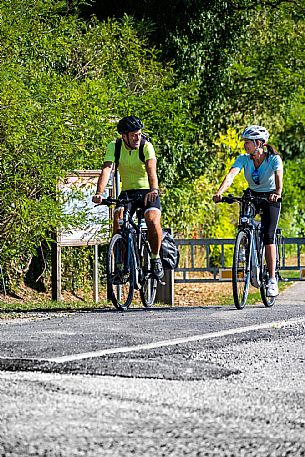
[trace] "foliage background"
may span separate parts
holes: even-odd
[[[285,163],[285,179],[281,225],[285,235],[305,236],[304,208],[305,166],[305,113],[304,104],[305,2],[237,0],[232,1],[216,0],[173,0],[169,9],[168,3],[147,0],[139,6],[135,0],[94,2],[52,0],[0,0],[0,200],[1,204],[0,233],[0,261],[8,284],[12,287],[26,276],[38,248],[48,254],[48,241],[56,228],[65,226],[71,221],[63,216],[56,194],[56,182],[67,172],[77,169],[100,169],[106,144],[116,136],[116,121],[124,115],[134,113],[143,119],[157,151],[159,175],[162,188],[163,225],[172,226],[177,235],[186,236],[233,237],[237,213],[222,205],[214,205],[210,199],[234,157],[243,150],[238,136],[248,123],[263,123],[271,132],[271,141],[280,151]],[[241,192],[246,183],[239,176],[231,192]],[[85,259],[81,268],[77,260],[72,262],[83,275],[89,268]],[[43,270],[45,279],[49,273],[47,255]]]

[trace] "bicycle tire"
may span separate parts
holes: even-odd
[[[150,307],[154,305],[156,295],[157,287],[157,280],[152,274],[151,267],[150,254],[146,245],[142,243],[141,252],[141,264],[143,277],[140,291],[140,295],[142,303],[144,307]]]
[[[109,245],[107,255],[107,284],[109,296],[114,306],[119,310],[126,311],[132,302],[135,284],[135,264],[133,255],[130,255],[128,265],[125,257],[127,250],[127,242],[120,234],[116,234],[112,238]]]
[[[249,254],[250,256],[250,236],[248,232],[242,230],[237,233],[234,249],[233,259],[232,274],[232,283],[234,303],[236,308],[240,310],[244,308],[246,303],[249,291],[250,281]]]
[[[261,280],[260,293],[263,303],[265,307],[269,308],[273,306],[276,300],[276,297],[268,297],[267,294],[267,285],[269,281],[269,274],[266,263],[265,258],[265,249],[263,245],[261,247],[261,264],[260,268],[261,272]],[[276,271],[276,278],[278,281],[279,274],[277,270]]]

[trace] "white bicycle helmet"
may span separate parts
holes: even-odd
[[[268,130],[264,127],[257,125],[251,125],[246,128],[242,134],[242,138],[244,139],[257,140],[261,140],[265,142],[263,143],[267,143],[270,135],[269,134]]]

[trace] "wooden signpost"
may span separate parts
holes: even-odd
[[[109,226],[108,222],[111,217],[111,211],[105,206],[96,206],[92,201],[92,197],[96,190],[97,180],[101,170],[88,170],[86,171],[76,171],[75,173],[67,175],[66,179],[62,180],[58,185],[63,201],[63,210],[64,214],[82,214],[82,222],[79,226],[73,227],[63,231],[58,230],[55,236],[55,242],[52,246],[52,299],[58,301],[62,300],[61,273],[61,252],[63,247],[72,246],[93,246],[94,250],[93,292],[93,300],[98,303],[98,245],[108,242],[109,236]],[[104,198],[113,194],[111,181],[105,192]]]

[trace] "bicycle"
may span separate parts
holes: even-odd
[[[230,194],[228,197],[223,197],[222,202],[231,204],[235,202],[239,203],[240,207],[239,212],[239,222],[234,249],[232,271],[232,282],[234,302],[237,309],[243,309],[246,303],[249,291],[250,284],[256,288],[260,288],[260,294],[263,302],[266,307],[272,307],[276,301],[276,297],[267,297],[267,286],[269,279],[269,274],[265,259],[265,249],[262,237],[262,226],[260,222],[254,220],[257,213],[255,205],[263,201],[268,201],[268,198],[263,197],[251,196],[236,197]],[[276,280],[282,279],[279,272],[280,266],[280,254],[279,245],[282,244],[282,238],[281,229],[277,229],[275,240],[276,250]]]
[[[101,204],[111,206],[118,203],[123,209],[123,218],[119,220],[119,224],[120,228],[119,232],[113,235],[109,244],[107,254],[107,263],[106,267],[107,275],[107,298],[111,300],[114,306],[119,310],[123,311],[127,310],[132,301],[135,289],[139,290],[142,303],[145,307],[149,307],[153,305],[155,300],[158,281],[151,269],[151,249],[147,237],[147,230],[146,225],[142,218],[142,209],[136,209],[136,224],[131,216],[128,207],[130,203],[139,199],[136,195],[133,199],[126,198],[120,199],[107,198],[102,200]]]

